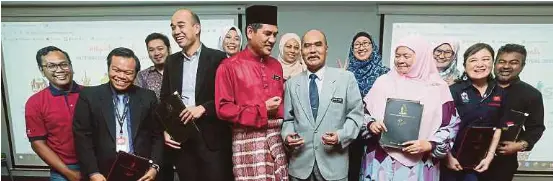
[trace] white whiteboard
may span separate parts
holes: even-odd
[[[553,171],[553,154],[551,154],[553,139],[553,80],[549,74],[553,68],[553,38],[553,24],[486,24],[464,23],[391,23],[391,38],[386,50],[386,55],[389,65],[393,65],[393,51],[391,46],[397,43],[399,39],[408,35],[417,35],[425,37],[430,42],[435,42],[446,37],[453,38],[460,41],[460,46],[458,56],[458,67],[461,72],[464,70],[462,65],[463,59],[463,54],[468,47],[479,42],[487,43],[493,47],[496,53],[501,46],[508,43],[514,43],[524,45],[527,50],[526,66],[520,76],[522,80],[537,88],[542,93],[544,104],[545,115],[544,119],[546,130],[541,138],[532,151],[519,154],[519,170],[542,171]]]
[[[55,22],[2,22],[2,42],[5,95],[8,99],[8,113],[10,121],[14,161],[15,165],[45,165],[42,161],[33,151],[25,133],[24,105],[30,96],[48,85],[47,79],[38,70],[35,57],[38,50],[46,46],[53,45],[67,52],[71,59],[74,71],[74,80],[81,85],[89,86],[102,84],[108,81],[107,72],[107,55],[113,49],[119,47],[127,47],[134,51],[140,60],[142,70],[153,65],[147,55],[145,40],[146,36],[154,32],[162,33],[170,39],[172,53],[182,50],[174,41],[171,35],[170,20],[154,20],[150,21],[77,21]],[[201,19],[202,28],[201,39],[206,47],[216,48],[218,41],[220,27],[237,24],[237,18],[220,18],[216,19]]]

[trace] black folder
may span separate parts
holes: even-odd
[[[135,181],[144,176],[150,168],[154,161],[148,159],[122,151],[117,152],[116,160],[113,163],[110,171],[107,178],[107,181],[128,181],[132,180]]]
[[[526,120],[529,115],[530,114],[514,110],[510,110],[504,115],[503,119],[503,123],[502,132],[501,136],[500,141],[517,141],[519,133],[520,133],[524,124]]]
[[[467,129],[460,139],[462,139],[458,150],[456,154],[456,157],[460,164],[463,168],[472,169],[477,166],[480,162],[486,155],[489,149],[495,130],[493,127],[468,127]]]
[[[418,138],[423,109],[423,105],[416,101],[392,98],[388,98],[386,105],[384,119],[384,123],[387,129],[387,132],[383,132],[380,141],[381,146],[395,148],[401,148],[405,147],[401,144],[407,141],[417,140]]]
[[[172,94],[162,98],[160,104],[157,106],[156,111],[160,121],[164,127],[165,131],[167,131],[174,141],[181,143],[185,142],[189,138],[194,134],[196,134],[200,131],[194,121],[188,122],[185,126],[180,120],[179,115],[186,107],[182,101],[180,95],[176,91]]]

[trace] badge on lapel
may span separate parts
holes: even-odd
[[[342,104],[343,102],[343,98],[338,98],[334,97],[330,100],[334,103],[338,103]]]
[[[277,81],[278,81],[282,78],[281,77],[277,75],[273,75],[273,79]]]
[[[501,97],[499,96],[493,96],[492,100],[493,98],[493,101],[497,102],[501,102]]]
[[[469,102],[469,98],[467,93],[466,92],[462,92],[461,94],[461,98],[463,103],[468,103]]]

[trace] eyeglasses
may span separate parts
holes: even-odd
[[[433,52],[435,56],[439,56],[439,55],[443,54],[445,58],[448,58],[452,56],[453,55],[453,51],[448,51],[450,50],[446,51],[438,49]]]
[[[70,68],[71,64],[65,62],[63,63],[57,64],[49,63],[41,66],[44,68],[46,68],[46,70],[54,72],[55,71],[59,68],[58,67],[63,70],[68,70]]]
[[[366,41],[366,42],[359,43],[355,43],[354,46],[354,48],[359,49],[357,48],[361,48],[361,46],[366,47],[372,46],[372,42],[370,42]]]

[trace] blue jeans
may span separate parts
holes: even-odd
[[[64,175],[53,169],[51,169],[50,172],[50,181],[68,181],[68,180]],[[74,165],[67,165],[68,168],[72,170],[76,170],[78,171],[80,169],[78,165],[76,164],[72,164]]]

